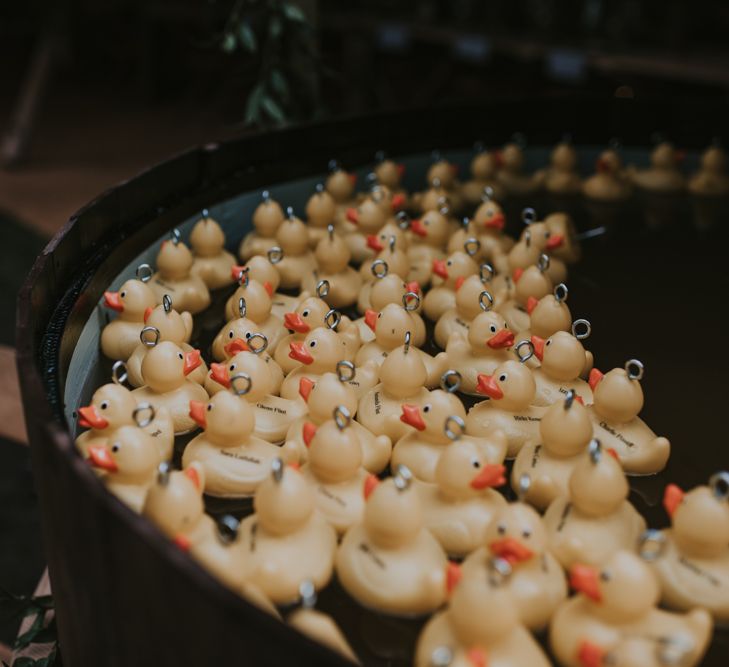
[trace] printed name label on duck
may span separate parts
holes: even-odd
[[[261,465],[261,460],[252,456],[248,455],[240,454],[226,450],[221,450],[221,455],[252,463],[256,465]]]
[[[606,431],[622,442],[627,446],[632,448],[636,444],[630,441],[618,431],[614,429],[602,420],[599,424],[599,427]]]
[[[541,421],[541,417],[536,417],[520,415],[512,415],[513,419],[516,421],[533,421],[537,422]]]
[[[535,468],[539,459],[542,447],[541,443],[535,447],[531,462],[531,468]]]
[[[469,330],[469,324],[456,317],[454,321],[457,324],[463,328],[467,330]]]
[[[372,551],[371,547],[367,543],[362,542],[359,546],[359,550],[369,556],[380,568],[385,569],[387,567],[384,561]]]
[[[324,496],[332,500],[338,504],[342,507],[347,507],[347,503],[344,499],[328,490],[328,489],[322,486],[318,486],[318,491]]]
[[[279,414],[283,415],[287,415],[287,411],[279,407],[266,405],[265,403],[256,403],[256,407]]]
[[[155,278],[155,283],[173,292],[176,291],[175,287],[171,285],[170,285],[158,278]]]
[[[712,574],[695,564],[687,560],[684,556],[679,556],[678,562],[693,573],[704,578],[715,587],[721,586],[722,582]]]
[[[375,391],[374,396],[375,414],[379,415],[381,411],[381,406],[380,393]]]

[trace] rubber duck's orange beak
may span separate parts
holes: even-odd
[[[308,333],[311,328],[302,318],[297,312],[289,312],[284,314],[284,326],[288,329],[300,333]]]
[[[515,283],[517,283],[523,274],[525,269],[521,268],[516,268],[512,273],[512,278]]]
[[[201,483],[199,475],[197,469],[194,467],[189,467],[184,470],[185,476],[192,481],[192,482],[198,490],[201,490]]]
[[[313,363],[314,359],[305,348],[304,343],[300,342],[290,342],[290,348],[289,357],[306,365]]]
[[[104,294],[104,299],[106,307],[118,312],[124,312],[124,305],[118,292],[114,292],[106,291]]]
[[[231,357],[243,351],[249,351],[250,349],[247,343],[244,339],[240,338],[236,338],[229,343],[224,346],[224,350],[227,356]]]
[[[552,235],[547,241],[546,246],[546,250],[553,250],[562,246],[564,241],[564,236],[559,234]]]
[[[411,281],[406,283],[406,289],[410,292],[412,292],[416,294],[420,294],[420,286],[418,282],[416,281]]]
[[[584,594],[591,599],[597,602],[602,601],[602,594],[600,588],[598,568],[582,564],[574,564],[570,570],[569,583],[573,589]]]
[[[664,492],[663,501],[663,505],[668,515],[672,518],[676,510],[684,498],[685,493],[677,484],[668,484]]]
[[[467,653],[467,659],[471,667],[488,667],[488,660],[487,655],[484,649],[476,647],[470,649]]]
[[[179,533],[174,536],[173,541],[178,548],[185,552],[189,551],[191,547],[191,541],[188,536],[181,533]]]
[[[462,570],[459,564],[452,561],[449,561],[446,566],[446,591],[449,596],[462,579]]]
[[[470,485],[473,489],[480,490],[487,488],[501,486],[506,483],[505,473],[506,469],[504,465],[498,464],[485,464],[477,475],[471,480]]]
[[[146,324],[154,309],[154,308],[150,306],[145,309],[143,318],[145,323]]]
[[[410,226],[411,231],[417,235],[423,238],[427,237],[428,232],[426,228],[420,219],[415,219],[411,221]]]
[[[391,204],[393,211],[398,211],[403,208],[406,202],[406,197],[401,193],[393,195]]]
[[[92,466],[96,468],[102,469],[108,472],[113,473],[118,471],[118,467],[116,462],[112,456],[110,449],[105,445],[93,445],[89,447],[89,460]]]
[[[365,500],[367,500],[376,487],[379,485],[380,481],[374,474],[369,474],[365,479],[363,487],[363,493]]]
[[[271,298],[273,297],[274,291],[272,284],[268,281],[263,281],[263,286],[266,291]]]
[[[100,430],[109,427],[109,422],[101,416],[95,406],[92,403],[91,405],[82,407],[78,409],[79,416],[78,425],[84,428],[91,428]]]
[[[606,651],[596,644],[595,644],[584,639],[580,644],[578,652],[578,660],[581,666],[582,667],[602,667],[606,664],[605,661]]]
[[[543,361],[545,344],[545,340],[539,336],[533,335],[531,337],[531,341],[534,348],[534,352],[540,362]]]
[[[299,385],[299,393],[305,402],[308,402],[309,396],[315,384],[313,380],[305,376],[300,378]]]
[[[506,537],[489,543],[489,550],[496,556],[505,560],[511,565],[529,560],[533,557],[534,552],[517,539],[512,537]]]
[[[495,229],[499,231],[503,230],[505,226],[505,218],[504,214],[499,212],[500,213],[496,213],[489,218],[484,221],[484,225],[486,228]]]
[[[488,339],[487,344],[491,349],[499,349],[508,348],[513,345],[515,338],[513,333],[507,329],[502,329]]]
[[[198,401],[191,400],[189,404],[190,405],[189,414],[190,417],[200,428],[205,429],[207,425],[206,416],[206,403]]]
[[[225,364],[216,363],[212,363],[210,375],[211,379],[226,388],[230,388],[230,378],[228,369]]]
[[[477,392],[485,395],[494,400],[500,400],[503,396],[503,392],[498,385],[493,375],[482,374],[478,374],[477,379],[477,386],[476,388]]]
[[[448,280],[449,274],[447,268],[446,260],[439,260],[437,259],[433,261],[432,268],[433,272],[444,280]]]
[[[356,208],[350,207],[346,209],[346,219],[350,222],[354,224],[359,224],[359,214]]]
[[[244,273],[245,273],[246,267],[241,265],[233,265],[231,268],[231,278],[235,281],[239,281]]]
[[[189,351],[184,354],[184,361],[183,372],[185,376],[189,375],[192,372],[199,367],[202,363],[201,354],[199,350],[196,349]]]
[[[527,300],[527,304],[526,305],[528,314],[531,315],[534,309],[535,309],[539,302],[540,301],[533,296],[529,296]]]
[[[589,374],[588,381],[591,390],[594,392],[599,382],[603,379],[604,375],[601,371],[596,368],[592,368]]]
[[[365,312],[364,319],[367,326],[374,332],[376,332],[376,328],[379,312],[372,309],[367,309]]]
[[[382,251],[384,247],[380,241],[378,235],[367,235],[367,247],[378,253]]]
[[[401,406],[402,412],[400,419],[403,423],[407,424],[420,431],[425,430],[426,426],[424,422],[418,406],[410,404],[404,404]]]
[[[357,181],[357,175],[353,173],[348,173],[347,175],[350,181],[353,186],[356,185]]]
[[[397,166],[398,175],[401,179],[403,177],[406,171],[406,168],[404,164],[400,163]]]
[[[463,276],[460,276],[456,279],[455,284],[455,291],[458,291],[461,287],[465,281],[467,279]]]
[[[302,436],[305,444],[308,449],[315,435],[317,430],[317,426],[313,423],[308,421],[303,424],[302,431]]]

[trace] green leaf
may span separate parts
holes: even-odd
[[[44,613],[38,613],[30,627],[23,634],[18,636],[15,641],[13,647],[17,650],[23,649],[35,641],[35,638],[43,628],[44,620]]]
[[[271,70],[270,77],[272,88],[282,100],[288,99],[289,93],[290,91],[288,82],[285,76],[280,69],[275,68]]]
[[[271,118],[277,123],[282,124],[286,122],[286,116],[283,110],[277,102],[272,98],[268,96],[265,96],[262,101],[262,106]]]
[[[283,10],[284,14],[288,20],[292,21],[305,23],[307,22],[306,17],[304,13],[299,6],[291,3],[283,3]]]
[[[260,116],[261,103],[265,92],[265,88],[263,83],[259,83],[254,88],[249,95],[246,106],[246,111],[245,122],[250,124],[258,121]]]
[[[227,53],[231,53],[236,50],[237,45],[237,41],[235,35],[229,32],[224,35],[221,45],[221,49]]]
[[[255,53],[257,49],[257,40],[255,34],[250,26],[247,22],[242,22],[238,28],[238,37],[242,46],[250,53]]]

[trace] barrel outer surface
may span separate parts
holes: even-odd
[[[256,135],[188,151],[108,191],[72,217],[39,257],[18,297],[17,353],[22,395],[41,510],[44,542],[57,612],[60,646],[65,665],[120,665],[334,665],[345,664],[341,658],[245,602],[219,584],[167,540],[148,522],[128,509],[107,492],[76,453],[63,413],[62,394],[69,362],[81,329],[114,275],[137,254],[181,220],[213,202],[274,183],[322,173],[329,158],[337,157],[347,166],[370,163],[375,149],[386,148],[392,155],[468,146],[477,138],[492,146],[506,142],[514,130],[523,130],[532,142],[551,144],[569,127],[574,141],[604,146],[612,135],[645,143],[660,112],[663,128],[679,145],[701,147],[713,130],[719,133],[727,111],[719,106],[697,110],[687,104],[639,103],[627,100],[519,99],[466,109],[449,107],[348,119]],[[704,118],[700,129],[689,119]]]

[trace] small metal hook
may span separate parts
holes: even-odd
[[[491,264],[487,262],[485,262],[479,266],[479,276],[482,283],[486,284],[491,282],[495,274],[495,270]]]
[[[171,240],[174,245],[178,245],[181,241],[181,234],[179,230],[180,229],[174,228],[171,232],[170,240]]]
[[[337,331],[336,330],[341,321],[341,315],[338,310],[334,309],[330,309],[326,314],[324,320],[327,327],[331,330]]]
[[[160,341],[161,334],[159,329],[155,327],[151,326],[145,326],[140,333],[140,341],[146,346],[152,348],[156,346]],[[151,332],[154,334],[154,339],[152,340],[147,339],[146,334]]]
[[[153,274],[153,270],[151,266],[147,263],[143,263],[138,266],[136,270],[136,278],[142,282],[147,283],[151,278]]]
[[[462,219],[461,223],[464,230],[468,230],[470,225],[471,221],[470,217],[466,216],[465,215]]]
[[[316,289],[316,294],[320,299],[324,299],[329,294],[330,288],[330,284],[327,280],[323,279],[317,282]]]
[[[356,369],[354,363],[349,360],[341,360],[337,363],[336,368],[337,376],[340,382],[345,383],[354,380],[356,373]]]
[[[464,420],[460,417],[456,415],[451,415],[444,421],[444,434],[452,441],[456,441],[464,434],[466,426]],[[458,430],[454,430],[453,426],[457,427]]]
[[[567,301],[569,291],[567,287],[564,283],[560,283],[554,287],[553,293],[555,298],[558,303],[563,303]]]
[[[402,299],[403,307],[406,311],[410,312],[415,311],[419,308],[421,301],[420,296],[416,292],[408,291],[403,295]]]
[[[482,201],[485,202],[494,201],[494,191],[491,186],[487,186],[483,188],[483,192],[481,198]]]
[[[411,333],[412,332],[408,331],[405,333],[404,352],[406,354],[407,354],[410,348],[411,342]]]
[[[411,485],[413,476],[409,468],[402,464],[397,465],[393,476],[394,484],[398,491],[404,491]]]
[[[254,332],[247,338],[246,343],[248,347],[250,352],[256,355],[263,353],[267,348],[269,344],[269,340],[265,334],[258,332]],[[260,339],[261,343],[258,347],[254,346],[253,341],[255,341]]]
[[[536,209],[529,207],[523,209],[522,214],[522,220],[525,225],[529,225],[535,222],[537,218]]]
[[[118,360],[113,363],[111,377],[114,384],[123,385],[127,381],[128,377],[125,361]]]
[[[454,656],[452,650],[446,645],[435,648],[430,657],[430,667],[449,667],[452,665]]]
[[[310,609],[314,607],[317,601],[316,590],[314,584],[311,580],[308,579],[301,582],[298,590],[302,608]]]
[[[666,537],[662,531],[655,529],[648,529],[643,532],[639,538],[637,548],[639,556],[644,560],[648,562],[655,561],[663,555],[666,549],[667,545]]]
[[[454,393],[459,390],[462,382],[462,376],[457,370],[450,369],[445,371],[441,377],[440,384],[441,389],[449,393]]]
[[[576,397],[576,393],[570,388],[566,393],[564,401],[564,409],[569,410],[572,406]]]
[[[523,473],[519,478],[518,483],[518,487],[516,490],[517,494],[517,498],[520,502],[524,501],[530,489],[531,485],[531,478],[527,473]]]
[[[380,279],[385,277],[388,275],[389,269],[388,265],[386,261],[381,259],[377,259],[372,263],[371,267],[371,271],[374,277]]]
[[[325,187],[324,189],[324,184],[320,182],[316,184],[315,188],[315,192],[319,195],[323,194]]]
[[[131,416],[138,427],[143,429],[150,425],[154,421],[156,414],[155,409],[152,404],[146,402],[144,403],[140,403],[134,410]],[[145,419],[139,416],[148,411],[148,415]]]
[[[333,172],[339,171],[341,170],[341,166],[338,160],[333,158],[331,159],[330,159],[327,166],[328,166],[328,170],[330,173]]]
[[[343,405],[338,405],[333,412],[333,417],[335,422],[337,426],[340,431],[345,429],[349,425],[351,421],[351,414],[347,408]]]
[[[294,211],[293,207],[289,206],[286,209],[286,215],[289,220],[292,220],[294,217]]]
[[[170,475],[172,468],[170,462],[164,461],[159,464],[158,468],[157,479],[157,483],[161,486],[167,486],[169,482]]]
[[[220,542],[224,545],[229,545],[233,543],[237,540],[239,527],[239,521],[233,515],[224,515],[217,521],[217,535]]]
[[[479,251],[481,247],[481,242],[476,238],[472,237],[467,239],[464,243],[464,249],[465,253],[471,257],[474,257]]]
[[[263,190],[261,194],[262,201],[267,204],[271,201],[271,196],[269,191],[267,190]]]
[[[327,227],[327,230],[330,243],[334,240],[334,225],[330,223]]]
[[[494,299],[490,292],[484,289],[479,295],[479,306],[484,312],[488,312],[492,310],[494,303]]]
[[[273,265],[278,264],[283,259],[284,255],[283,249],[278,246],[275,246],[270,248],[267,252],[269,262]]]
[[[241,296],[238,301],[238,307],[239,317],[241,318],[245,318],[247,313],[247,307],[245,298]]]
[[[279,456],[273,459],[271,466],[273,479],[276,483],[280,483],[282,480],[285,466],[283,461]]]
[[[593,438],[590,442],[588,448],[588,452],[592,463],[595,464],[599,463],[602,458],[602,446],[600,442],[597,438]]]
[[[396,244],[396,238],[393,234],[389,238],[389,249],[391,254],[395,252]]]
[[[521,341],[515,346],[515,351],[521,364],[525,363],[533,357],[535,353],[535,349],[533,344],[530,340],[526,339]],[[520,351],[525,345],[527,348],[527,353],[523,355]]]
[[[169,314],[172,310],[172,299],[169,294],[164,294],[163,297],[162,302],[163,308],[166,314]]]
[[[509,562],[502,558],[498,557],[493,557],[488,559],[487,565],[488,569],[488,576],[490,585],[494,587],[498,587],[506,583],[512,574],[512,567]]]
[[[207,208],[203,208],[201,212],[201,216],[202,220],[207,221],[209,218],[209,211]]]
[[[230,383],[231,391],[237,396],[243,396],[249,393],[252,388],[252,380],[249,374],[244,372],[239,372],[230,378]],[[241,386],[241,382],[245,383]]]
[[[400,229],[404,231],[409,229],[411,223],[410,218],[405,211],[401,211],[395,216],[396,218],[397,224]]]
[[[384,150],[380,149],[381,150],[377,150],[374,156],[374,160],[376,164],[380,164],[386,160],[386,154]]]
[[[543,273],[549,269],[550,265],[550,257],[546,254],[542,252],[537,263],[537,268]]]
[[[244,287],[248,287],[250,279],[250,270],[248,266],[241,266],[238,275],[238,282],[239,286]]]
[[[573,336],[578,340],[584,340],[590,337],[591,333],[591,323],[586,319],[582,318],[574,321],[571,328]],[[579,328],[582,327],[585,329],[579,334]]]
[[[725,471],[721,471],[714,474],[709,480],[708,485],[716,498],[721,501],[729,499],[729,472]]]
[[[627,375],[629,379],[634,380],[640,381],[643,377],[644,373],[644,365],[638,359],[632,359],[627,361],[624,367]]]

